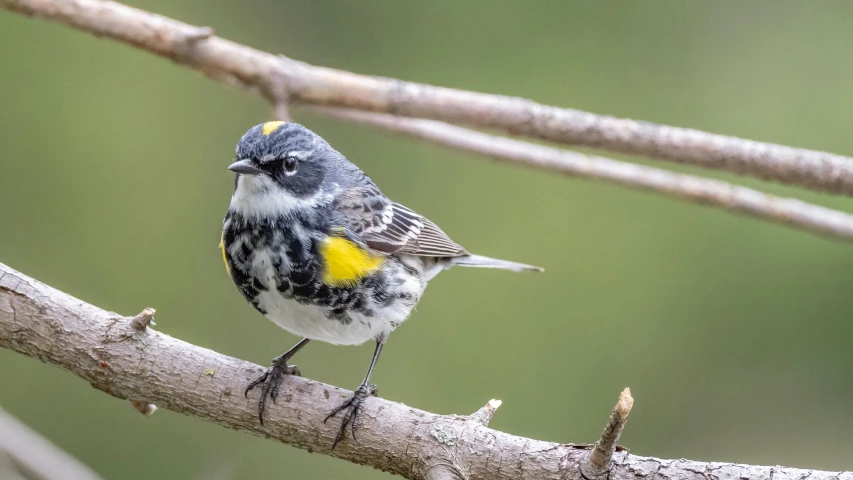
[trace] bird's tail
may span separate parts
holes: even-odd
[[[521,272],[535,271],[540,272],[545,270],[540,267],[514,262],[487,257],[479,255],[466,255],[451,258],[451,265],[458,266],[502,269]]]

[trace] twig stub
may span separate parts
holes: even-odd
[[[213,36],[215,32],[213,28],[208,26],[204,26],[202,27],[194,27],[190,30],[183,33],[183,41],[189,44],[193,44],[202,40],[208,39]]]
[[[600,440],[596,442],[586,459],[579,466],[581,475],[587,480],[600,480],[606,478],[609,471],[613,455],[616,450],[618,442],[633,405],[633,399],[629,388],[625,388],[621,393],[618,401],[611,413],[609,421],[602,434]]]
[[[280,100],[275,103],[274,108],[274,115],[276,119],[282,121],[289,122],[293,121],[290,112],[289,101],[284,100]]]
[[[491,399],[487,404],[479,409],[470,416],[469,419],[487,427],[497,409],[501,406],[502,402],[501,400]]]
[[[149,416],[156,412],[158,408],[155,404],[142,400],[129,400],[132,406],[144,416]]]
[[[155,308],[145,308],[142,312],[135,316],[131,318],[130,322],[132,327],[136,330],[143,331],[151,324],[153,319],[156,312]]]

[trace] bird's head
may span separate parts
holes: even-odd
[[[331,148],[322,138],[300,124],[275,121],[254,126],[243,136],[237,146],[236,153],[237,160],[227,168],[238,174],[238,183],[243,176],[247,182],[259,186],[265,186],[269,189],[280,189],[298,198],[308,197],[316,193],[325,176],[327,153]]]

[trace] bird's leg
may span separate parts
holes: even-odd
[[[365,399],[369,396],[377,394],[377,387],[373,384],[369,384],[370,377],[384,344],[384,339],[382,340],[377,340],[376,347],[370,365],[364,380],[351,397],[345,401],[331,412],[324,421],[325,422],[343,410],[348,410],[342,420],[341,426],[333,444],[332,449],[344,438],[347,426],[351,426],[353,439],[356,439],[356,431],[360,409]]]
[[[271,366],[262,374],[250,383],[243,394],[248,398],[248,394],[256,385],[263,384],[258,405],[258,415],[261,426],[263,424],[263,413],[265,408],[267,395],[275,403],[278,395],[279,389],[285,375],[292,375],[301,376],[301,373],[296,365],[288,365],[287,363],[293,355],[309,342],[309,338],[304,338],[284,353],[273,360]]]

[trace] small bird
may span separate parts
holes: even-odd
[[[368,176],[316,134],[300,124],[275,121],[254,126],[241,138],[236,149],[236,161],[227,168],[236,173],[234,189],[224,223],[220,246],[227,271],[246,300],[271,321],[303,339],[273,361],[270,367],[247,387],[245,394],[262,384],[258,413],[261,425],[267,397],[276,400],[284,375],[300,375],[299,369],[287,362],[312,339],[338,345],[358,345],[372,339],[376,347],[366,375],[354,394],[328,415],[324,422],[346,409],[332,449],[344,438],[349,424],[354,438],[359,412],[366,397],[376,394],[376,386],[370,383],[370,376],[389,334],[409,316],[421,297],[428,282],[442,270],[455,266],[496,268],[517,271],[542,271],[539,267],[474,255],[450,239],[435,223],[385,196]]]

